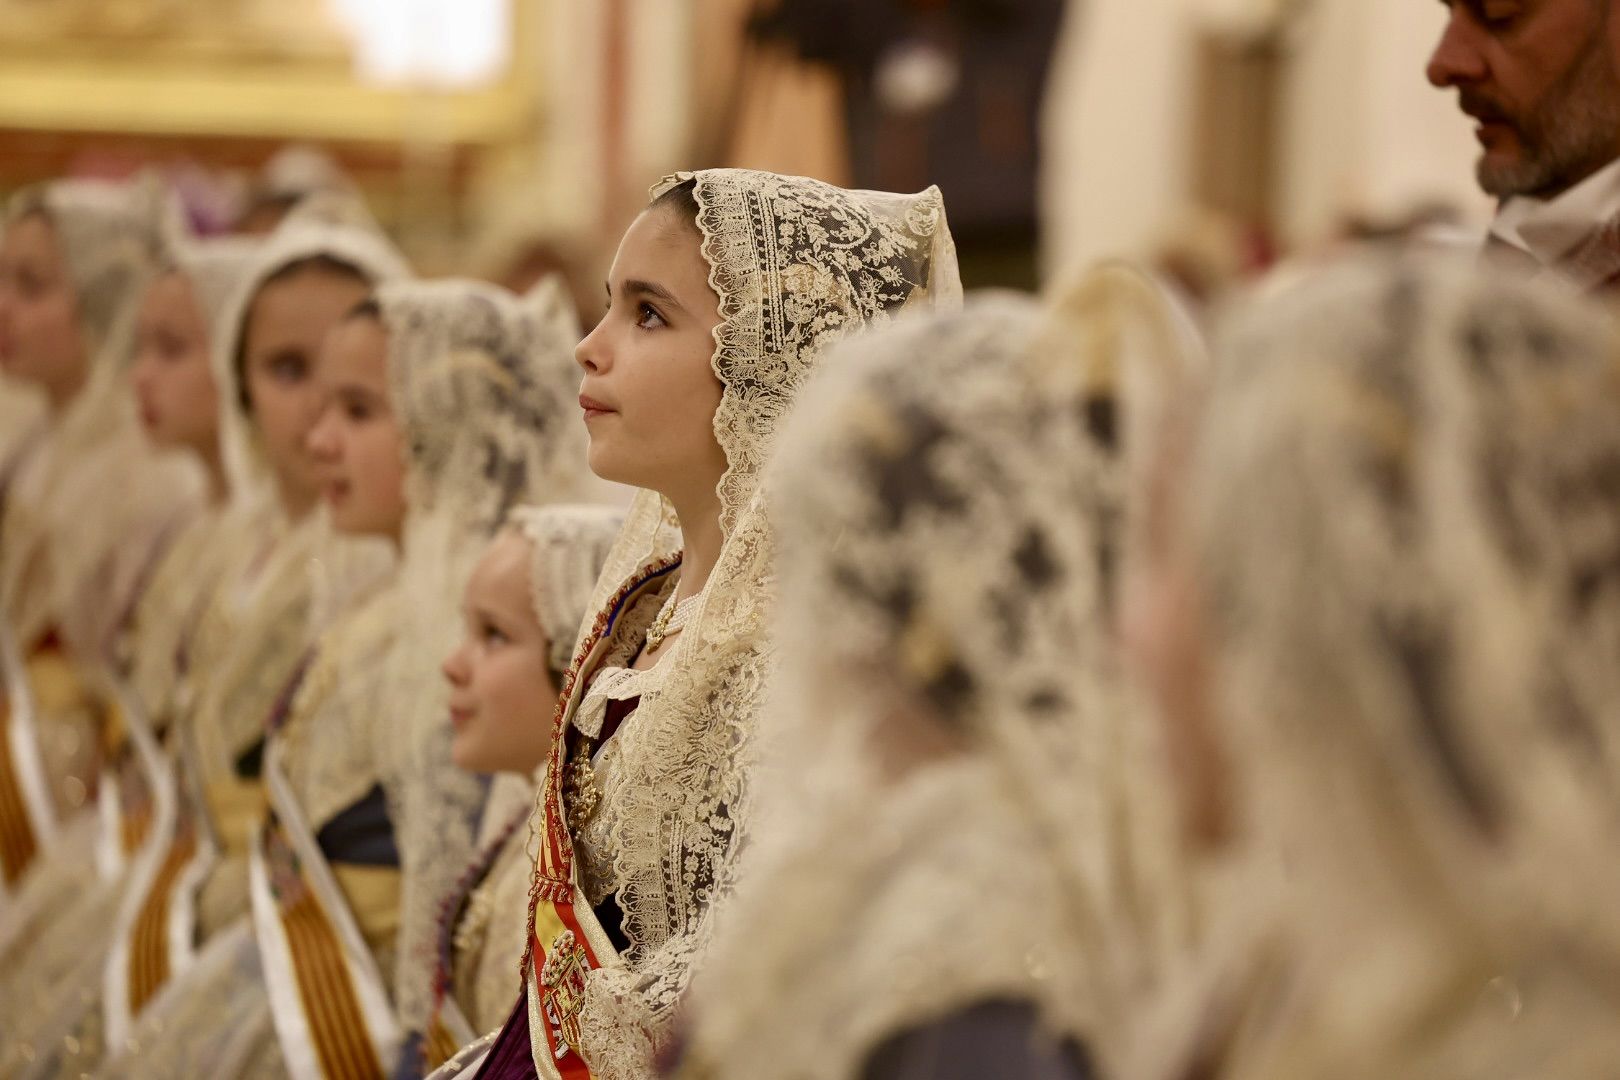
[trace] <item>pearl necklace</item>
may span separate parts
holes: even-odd
[[[654,652],[659,649],[667,637],[683,629],[702,595],[701,592],[677,603],[673,592],[668,598],[649,627],[646,636],[646,647],[648,652]]]

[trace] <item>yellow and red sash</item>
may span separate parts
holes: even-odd
[[[9,626],[0,621],[0,673],[6,694],[0,706],[0,799],[0,902],[13,892],[41,850],[56,835],[59,825],[49,779],[40,747],[35,697],[30,682],[30,668],[59,658],[59,649],[48,641],[35,650],[26,663]]]
[[[118,930],[104,970],[102,1000],[110,1045],[117,1045],[130,1034],[134,1021],[172,979],[194,959],[196,948],[192,896],[215,863],[215,850],[205,835],[200,835],[194,801],[172,772],[163,787],[158,788],[158,807],[151,832],[152,841],[135,864],[118,917]]]
[[[172,767],[162,747],[159,735],[126,683],[117,682],[104,719],[104,734],[108,747],[98,787],[97,805],[102,825],[96,860],[103,880],[128,879],[138,875],[140,863],[157,844],[156,838],[170,832],[176,811]]]
[[[565,679],[553,721],[553,738],[540,793],[539,848],[531,886],[527,952],[523,960],[532,1052],[538,1074],[547,1080],[594,1080],[581,1052],[580,1018],[588,974],[615,956],[615,950],[575,880],[575,858],[562,795],[562,782],[570,748],[570,723],[587,676],[600,661],[617,620],[636,597],[657,584],[680,564],[675,556],[648,566],[618,593],[587,634]]]
[[[404,1042],[385,982],[331,864],[327,862],[278,763],[273,743],[263,770],[273,814],[256,840],[250,856],[250,885],[255,929],[270,995],[274,1023],[289,1074],[299,1080],[387,1080]]]

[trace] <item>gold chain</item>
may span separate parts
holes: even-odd
[[[655,652],[660,648],[668,636],[681,630],[685,625],[702,593],[695,595],[677,603],[673,592],[661,608],[647,632],[646,645],[648,652]]]

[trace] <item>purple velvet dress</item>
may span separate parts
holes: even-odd
[[[477,1074],[478,1080],[538,1080],[537,1071],[534,1065],[528,1020],[527,990],[525,986],[524,991]]]

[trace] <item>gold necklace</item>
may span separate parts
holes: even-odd
[[[565,768],[562,789],[563,800],[568,824],[577,841],[579,831],[594,814],[602,799],[602,792],[597,782],[591,758],[592,748],[590,741],[586,741],[574,749]]]
[[[661,608],[648,629],[646,637],[646,647],[648,652],[654,652],[659,649],[667,637],[683,629],[702,594],[696,594],[683,601],[676,603],[676,594],[672,593]]]

